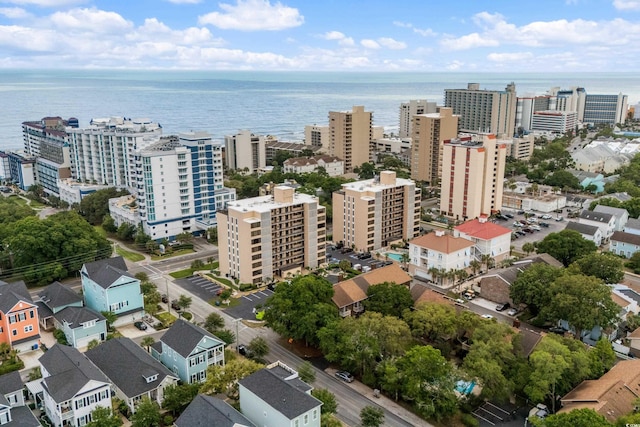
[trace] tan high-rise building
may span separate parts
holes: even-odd
[[[421,206],[421,191],[412,180],[397,178],[395,172],[383,171],[378,178],[342,184],[342,189],[333,193],[333,241],[342,242],[347,247],[354,247],[358,250],[368,251],[375,250],[388,245],[394,241],[402,239],[411,239],[419,234],[419,225]]]
[[[411,159],[411,178],[417,181],[423,181],[428,182],[432,185],[436,185],[441,175],[442,151],[443,141],[453,139],[457,136],[458,120],[458,116],[454,115],[451,108],[443,107],[439,107],[436,113],[421,114],[413,116]]]
[[[370,144],[373,139],[372,130],[372,124],[373,116],[371,112],[366,112],[363,106],[354,106],[352,111],[337,112],[333,111],[329,112],[329,120],[330,154],[344,160],[345,173],[353,172],[353,168],[357,167],[370,160]]]
[[[304,144],[312,146],[322,150],[322,152],[327,153],[329,152],[330,142],[330,130],[328,125],[306,125],[305,128],[305,139]]]
[[[432,102],[425,100],[411,100],[408,102],[401,103],[400,108],[398,138],[408,138],[412,136],[412,119],[415,115],[433,113],[437,112],[437,107],[436,102]]]
[[[254,173],[266,166],[266,138],[260,135],[256,135],[247,130],[240,130],[237,134],[225,136],[225,147],[226,165],[229,170],[245,171],[248,173]]]
[[[445,142],[443,156],[443,168],[441,188],[440,209],[443,214],[459,220],[475,219],[481,215],[488,215],[501,209],[502,202],[507,144],[498,141],[494,134],[483,135],[481,141],[472,141],[470,137],[463,139],[453,140]]]
[[[326,221],[325,208],[319,204],[316,197],[296,192],[293,188],[285,186],[275,186],[272,196],[262,196],[230,202],[226,211],[217,211],[219,252],[219,266],[221,273],[245,283],[261,283],[277,277],[286,277],[287,273],[296,274],[306,267],[315,268],[325,261]]]
[[[517,100],[515,84],[511,82],[504,91],[488,90],[481,90],[479,83],[469,83],[467,89],[445,89],[445,106],[452,108],[454,113],[460,116],[459,124],[459,132],[478,133],[492,133],[502,137],[513,137],[515,128]]]

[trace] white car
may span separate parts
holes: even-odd
[[[494,316],[489,314],[483,314],[481,317],[485,319],[489,319],[489,320],[494,318]]]
[[[547,220],[551,219],[552,217],[551,215],[547,214],[544,215],[540,218]]]
[[[507,311],[507,315],[512,316],[513,316],[518,313],[517,309],[513,308],[512,308]]]

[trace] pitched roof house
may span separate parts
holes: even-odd
[[[40,357],[39,362],[41,366],[43,395],[45,412],[55,427],[71,425],[76,426],[83,425],[91,421],[91,412],[98,406],[111,408],[111,385],[107,377],[83,354],[73,347],[56,344]]]
[[[602,240],[605,244],[609,239],[615,230],[616,220],[616,216],[610,213],[583,210],[580,214],[578,221],[579,223],[598,227],[602,233]]]
[[[160,340],[151,346],[151,355],[179,377],[185,383],[205,382],[207,368],[211,365],[224,365],[224,351],[225,343],[204,329],[182,319],[178,319],[165,333]]]
[[[455,237],[442,231],[436,231],[417,237],[409,242],[409,254],[410,258],[409,269],[409,273],[415,277],[429,280],[435,282],[431,269],[434,268],[444,271],[467,269],[474,258],[473,255],[474,241],[460,236]]]
[[[86,307],[81,307],[69,306],[58,312],[54,316],[56,329],[57,328],[63,331],[69,345],[78,348],[87,347],[91,341],[95,341],[101,342],[105,341],[107,336],[107,324],[106,319],[103,315],[92,310]]]
[[[281,363],[277,362],[239,381],[239,387],[240,405],[245,416],[255,424],[266,427],[320,427],[320,409],[322,402],[310,394],[312,387],[300,380],[296,371]]]
[[[351,279],[340,282],[334,285],[334,293],[332,300],[339,310],[341,316],[345,317],[354,314],[358,314],[364,311],[362,302],[367,299],[367,291],[370,286],[386,282],[393,283],[400,285],[408,286],[411,281],[411,277],[397,264],[393,264],[378,268],[359,275]]]
[[[18,370],[0,376],[0,425],[10,427],[39,427],[40,423],[31,411],[25,404],[23,393],[23,384]]]
[[[174,423],[175,427],[208,427],[212,426],[219,427],[255,427],[257,426],[230,405],[223,400],[210,396],[199,394],[194,399]]]
[[[614,254],[629,258],[639,251],[640,251],[640,234],[636,234],[620,231],[616,231],[611,235],[610,242],[609,251]]]
[[[53,315],[59,311],[69,306],[81,307],[84,305],[82,296],[77,293],[68,287],[56,281],[45,287],[38,295],[39,300],[37,302],[41,326],[45,330],[50,330],[55,327]]]
[[[86,306],[97,312],[109,311],[115,313],[118,317],[115,326],[126,324],[142,319],[144,315],[144,303],[139,280],[132,276],[127,270],[126,264],[122,256],[113,258],[108,258],[84,264],[81,270],[82,288]]]
[[[472,241],[474,245],[472,256],[476,259],[480,261],[483,255],[489,255],[496,261],[500,261],[509,255],[512,231],[508,228],[499,225],[489,221],[484,215],[479,218],[469,221],[454,227],[453,234],[454,237],[462,237]]]
[[[11,283],[0,281],[0,343],[6,343],[12,348],[24,352],[37,348],[39,344],[40,334],[37,306],[34,303],[24,281],[20,281]]]
[[[107,341],[98,346],[88,350],[85,354],[109,379],[114,386],[116,395],[127,403],[131,411],[135,412],[137,403],[145,397],[162,405],[165,387],[176,384],[179,378],[143,349],[129,338],[116,338]]]
[[[605,213],[613,215],[615,218],[614,231],[623,231],[626,224],[629,219],[629,214],[626,209],[613,207],[602,205],[598,205],[594,208],[593,212],[598,213]]]
[[[612,369],[597,380],[585,380],[562,398],[561,402],[563,406],[559,413],[569,412],[575,409],[587,408],[594,410],[611,422],[615,422],[618,417],[630,413],[634,410],[634,403],[640,394],[640,359],[619,361]]]
[[[602,243],[603,239],[602,230],[598,227],[594,225],[590,225],[585,223],[581,223],[570,221],[566,223],[565,230],[572,230],[576,231],[580,233],[584,239],[589,240],[593,242],[599,247]]]

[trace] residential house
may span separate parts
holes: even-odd
[[[576,231],[580,233],[584,239],[594,242],[596,246],[600,246],[603,240],[602,231],[599,227],[592,225],[588,225],[588,224],[569,221],[564,228],[567,230],[572,230]]]
[[[225,343],[205,330],[193,324],[182,319],[178,319],[165,333],[160,340],[151,346],[151,355],[179,377],[185,383],[203,382],[206,378],[207,368],[211,365],[224,365],[224,351]]]
[[[602,233],[602,242],[607,243],[615,230],[616,219],[614,215],[609,213],[598,212],[586,210],[583,210],[578,217],[578,223],[599,227]]]
[[[111,385],[107,377],[83,354],[73,347],[56,344],[40,357],[39,362],[41,366],[42,378],[41,384],[43,389],[44,407],[46,414],[54,426],[58,427],[67,426],[82,426],[91,421],[91,413],[99,406],[111,409]]]
[[[616,231],[611,235],[610,242],[609,251],[614,254],[629,258],[639,251],[640,251],[640,234],[636,234],[620,231]]]
[[[454,300],[443,293],[432,289],[418,282],[413,282],[410,290],[412,298],[416,307],[420,304],[424,303],[437,304],[455,305],[456,304]]]
[[[14,427],[39,427],[40,423],[25,404],[23,393],[23,384],[18,370],[0,376],[0,426]]]
[[[84,307],[83,297],[68,287],[56,281],[45,287],[38,295],[39,300],[35,302],[38,306],[39,318],[42,329],[46,330],[50,330],[55,327],[53,315],[67,307]]]
[[[605,213],[610,214],[614,216],[614,231],[623,231],[626,224],[629,219],[629,214],[626,209],[613,207],[602,205],[597,205],[592,212],[597,213]]]
[[[0,281],[0,343],[7,343],[11,348],[24,352],[37,348],[39,344],[40,335],[38,315],[37,307],[34,303],[24,281],[20,281],[11,283]]]
[[[283,173],[294,173],[301,174],[315,172],[320,168],[323,168],[326,173],[331,177],[343,175],[344,173],[344,161],[337,157],[329,155],[316,155],[318,156],[306,157],[302,157],[290,158],[284,161],[283,166]]]
[[[177,384],[179,378],[137,344],[128,338],[115,338],[107,341],[98,346],[88,350],[85,354],[109,379],[112,383],[117,397],[123,400],[132,412],[136,411],[137,404],[145,397],[161,405],[164,399],[164,390],[167,386]]]
[[[244,378],[238,382],[239,388],[240,405],[244,415],[256,425],[267,427],[319,427],[322,402],[310,394],[312,387],[300,380],[296,371],[281,363],[277,362]]]
[[[537,254],[517,261],[511,266],[507,268],[495,270],[481,278],[479,284],[481,297],[497,303],[503,303],[507,302],[513,305],[513,301],[510,295],[510,288],[517,278],[519,274],[531,266],[538,263],[543,263],[558,268],[562,268],[563,264],[548,254]]]
[[[112,312],[118,316],[115,326],[132,323],[137,320],[141,320],[144,315],[144,303],[139,280],[129,273],[124,259],[120,256],[113,258],[108,258],[84,264],[81,271],[82,288],[86,306],[98,312]]]
[[[577,178],[583,190],[585,190],[590,185],[594,185],[596,188],[594,193],[600,193],[604,191],[604,176],[600,173],[592,172],[577,170],[568,170],[571,174]]]
[[[598,379],[594,380],[586,380],[581,383],[561,399],[562,408],[557,413],[565,413],[570,412],[574,409],[592,409],[606,418],[609,422],[613,422],[621,416],[631,413],[635,408],[635,402],[640,394],[640,359],[621,360],[608,372]]]
[[[453,234],[454,237],[461,237],[472,241],[474,244],[472,255],[474,259],[481,260],[483,255],[489,255],[497,262],[509,256],[510,250],[512,230],[489,221],[485,216],[481,217],[464,223],[454,227]]]
[[[393,264],[378,268],[359,275],[351,279],[339,282],[334,287],[334,293],[332,300],[339,310],[341,316],[345,317],[362,313],[364,310],[363,301],[367,299],[367,291],[370,286],[386,282],[408,287],[411,281],[411,277],[397,264]]]
[[[627,222],[624,228],[624,232],[633,234],[640,235],[640,219],[632,218],[630,218]]]
[[[194,399],[187,407],[174,423],[174,427],[208,427],[212,426],[219,427],[255,427],[257,426],[226,402],[218,398],[206,395],[198,394]]]
[[[437,269],[442,272],[446,272],[454,270],[466,270],[474,258],[472,256],[474,242],[463,237],[455,237],[439,230],[415,238],[409,242],[409,253],[410,257],[409,272],[412,276],[429,280],[434,282],[438,282],[438,277],[434,277],[433,269]]]
[[[80,348],[87,347],[91,341],[95,341],[102,342],[106,340],[107,334],[107,324],[106,319],[103,315],[92,310],[86,307],[81,307],[69,306],[54,314],[55,323],[55,327],[63,331],[67,341],[70,345],[76,348]]]

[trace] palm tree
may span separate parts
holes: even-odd
[[[489,254],[483,254],[481,257],[481,262],[486,265],[487,272],[492,265],[493,267],[494,261],[493,257]]]
[[[528,242],[523,244],[522,249],[527,255],[527,256],[531,253],[535,251],[535,246],[532,242]]]
[[[431,275],[431,279],[433,282],[437,282],[437,278],[438,280],[440,276],[440,269],[434,266],[432,266],[426,271]]]
[[[479,269],[480,271],[480,269],[482,265],[480,261],[474,259],[470,262],[469,266],[472,270],[474,277]]]
[[[145,348],[148,353],[149,351],[149,347],[155,343],[155,339],[154,338],[150,336],[147,336],[143,338],[140,344],[141,346]]]
[[[400,259],[403,264],[405,271],[410,260],[410,257],[408,253],[404,252],[401,255]]]

